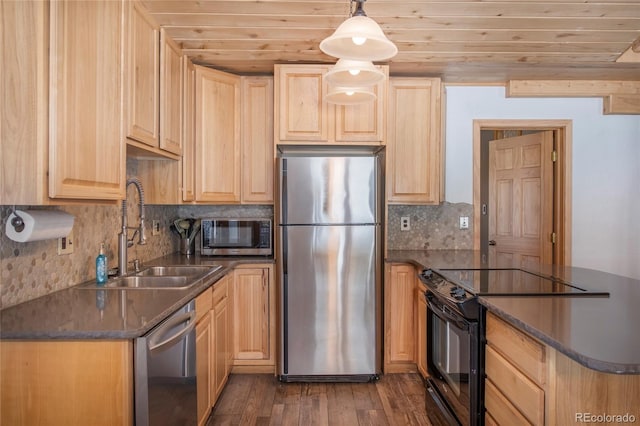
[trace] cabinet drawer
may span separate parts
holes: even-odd
[[[227,300],[229,287],[228,285],[229,279],[228,277],[224,277],[224,278],[214,285],[213,292],[213,296],[212,305],[214,308],[221,303]]]
[[[208,288],[196,298],[196,322],[197,322],[212,309],[212,289]]]
[[[493,384],[490,380],[485,380],[485,402],[486,414],[485,418],[491,418],[496,424],[503,425],[529,425],[531,424],[509,401]]]
[[[491,347],[492,346],[486,346],[486,374],[489,379],[501,392],[532,424],[541,425],[544,423],[544,391],[522,373]]]
[[[506,323],[489,312],[487,316],[486,334],[487,342],[502,355],[506,358],[532,380],[541,386],[546,382],[545,377],[546,364],[545,359],[545,349],[543,345],[525,334]]]

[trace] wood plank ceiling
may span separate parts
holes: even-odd
[[[575,79],[640,80],[640,1],[616,0],[546,0],[542,1],[508,0],[485,1],[481,0],[369,0],[364,4],[367,15],[380,24],[386,35],[398,46],[399,54],[388,62],[391,75],[422,76],[439,76],[447,83],[500,83],[513,79]],[[326,55],[319,50],[320,41],[331,34],[349,15],[349,0],[197,0],[142,0],[143,4],[155,19],[195,62],[238,74],[272,74],[274,63],[334,63],[336,59]]]

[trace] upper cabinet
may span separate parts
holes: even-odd
[[[129,27],[128,48],[128,69],[129,81],[127,93],[128,108],[127,121],[127,141],[129,154],[142,158],[157,157],[164,157],[172,159],[179,159],[182,152],[182,95],[183,73],[181,48],[166,35],[138,2],[127,2],[131,16]]]
[[[125,155],[123,128],[124,117],[123,98],[125,83],[125,47],[128,12],[125,1],[96,1],[92,2],[50,2],[50,38],[49,181],[49,196],[53,198],[118,200],[124,197]]]
[[[438,78],[390,78],[389,85],[386,186],[387,190],[387,200],[389,204],[438,204],[442,198],[442,185],[443,155],[441,133],[441,84]]]
[[[191,60],[185,55],[183,59],[183,152],[181,164],[182,180],[181,190],[182,194],[182,200],[187,202],[195,200],[195,97],[195,66]]]
[[[242,106],[242,129],[241,200],[243,204],[271,204],[274,200],[273,192],[274,182],[273,117],[273,77],[241,77]]]
[[[161,90],[160,95],[160,149],[178,155],[182,155],[182,94],[183,74],[182,55],[180,47],[170,38],[166,34],[164,29],[162,29],[160,43],[161,48],[160,55],[160,86]]]
[[[273,79],[269,77],[243,77],[200,66],[195,66],[195,193],[194,200],[201,203],[226,204],[273,204]],[[190,161],[186,155],[183,159],[185,195],[189,178]]]
[[[159,27],[147,13],[142,8],[139,2],[132,2],[130,6],[132,10],[130,24],[128,51],[129,65],[127,138],[152,147],[157,147],[159,143],[159,87],[160,77],[158,71],[159,67],[160,39]]]
[[[332,66],[326,65],[275,65],[274,71],[275,87],[275,112],[274,123],[276,128],[274,133],[278,144],[319,144],[351,143],[384,144],[385,138],[386,79],[373,88],[377,98],[374,102],[357,105],[336,105],[328,103],[325,98],[330,88],[322,78]],[[388,74],[388,66],[380,66],[384,71]]]
[[[195,182],[195,200],[201,202],[226,203],[240,203],[240,77],[227,73],[196,65],[195,77],[196,81],[195,130],[196,143]]]

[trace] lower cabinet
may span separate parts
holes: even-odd
[[[250,265],[241,265],[235,269],[234,273],[233,326],[233,361],[234,369],[243,372],[274,372],[275,364],[275,337],[276,333],[275,298],[275,287],[273,283],[273,265],[269,264],[259,265],[254,264]]]
[[[123,425],[133,425],[133,344],[131,340],[60,340],[4,341],[0,342],[0,387],[2,391],[0,397],[0,425],[102,425],[106,426]]]
[[[205,425],[208,418],[227,381],[231,368],[232,355],[230,302],[232,287],[232,275],[227,275],[196,298],[196,367],[198,396],[197,401],[198,425]]]
[[[211,355],[212,359],[211,384],[211,406],[215,405],[215,403],[220,395],[226,383],[231,370],[232,358],[231,310],[229,301],[231,297],[233,279],[232,275],[227,275],[213,287],[213,305],[211,321],[213,334]]]
[[[546,347],[488,312],[486,334],[487,342],[485,352],[485,405],[487,418],[499,424],[526,424],[541,425],[545,424],[545,385],[547,381],[547,364]]]
[[[212,298],[212,290],[211,287],[196,298],[196,365],[197,387],[197,417],[199,426],[206,424],[208,418],[212,408],[211,387],[211,360],[212,336],[211,320]]]
[[[418,281],[418,284],[415,293],[414,303],[415,309],[415,324],[416,336],[415,340],[416,344],[415,351],[415,360],[418,371],[424,379],[428,376],[427,369],[427,305],[425,296],[426,286]]]
[[[415,371],[415,308],[414,301],[417,277],[415,269],[411,264],[396,264],[385,264],[384,313],[384,373],[391,373]]]

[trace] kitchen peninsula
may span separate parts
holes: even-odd
[[[640,299],[640,281],[612,274],[581,268],[544,266],[528,271],[543,277],[550,277],[585,289],[609,293],[609,296],[501,296],[480,295],[477,300],[487,309],[487,378],[485,405],[498,423],[533,419],[521,415],[527,411],[514,396],[520,383],[523,389],[534,389],[533,397],[523,403],[546,424],[572,424],[578,422],[578,416],[587,413],[634,416],[640,418],[640,348],[634,327],[640,320],[637,304]],[[496,264],[491,258],[483,262],[480,252],[468,250],[389,250],[386,260],[390,264],[412,264],[417,272],[427,267],[435,271],[454,269],[479,269],[512,268],[513,265]],[[495,356],[501,361],[499,372],[514,371],[507,381],[516,387],[495,390],[490,371]]]

